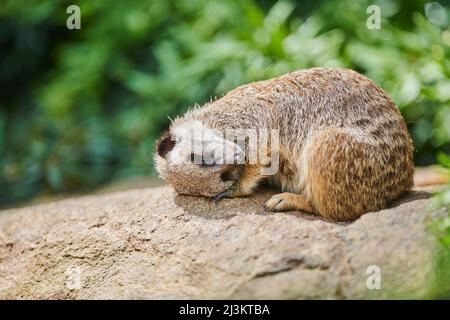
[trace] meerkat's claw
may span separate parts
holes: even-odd
[[[230,191],[228,190],[226,190],[222,192],[213,197],[214,202],[217,203],[223,199],[230,196]]]
[[[224,191],[218,194],[213,198],[216,203],[223,199],[224,198],[232,198],[240,196],[238,190],[240,189],[235,185],[237,184],[233,184],[233,185]]]
[[[314,213],[315,209],[309,204],[305,196],[286,192],[287,193],[282,193],[274,195],[264,204],[264,209],[268,211],[281,211],[298,210],[310,213]]]
[[[273,196],[264,204],[264,209],[268,211],[283,211],[288,210],[289,202],[287,199],[283,199],[282,194],[278,194]]]

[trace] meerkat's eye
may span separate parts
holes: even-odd
[[[216,164],[214,158],[206,159],[205,159],[200,155],[194,154],[196,153],[191,153],[190,156],[190,162],[194,164],[201,165],[199,166],[206,167],[215,166]]]
[[[202,167],[206,167],[215,166],[216,164],[214,160],[213,158],[212,162],[208,161],[209,162],[205,162],[205,161],[203,158],[202,161],[201,165]]]
[[[205,159],[205,157],[202,157],[202,161],[201,166],[203,167],[214,166],[216,165],[215,154],[214,150],[213,149],[210,153],[210,156]]]

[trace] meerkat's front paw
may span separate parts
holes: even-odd
[[[213,198],[215,202],[217,202],[225,198],[230,198],[243,197],[251,194],[253,190],[244,187],[241,183],[237,182],[234,184],[226,190],[218,194]]]
[[[233,185],[226,190],[218,194],[214,197],[215,203],[225,198],[230,198],[241,197],[249,195],[253,193],[253,191],[262,177],[260,174],[260,166],[248,166],[244,171],[241,176],[239,180],[235,181]]]
[[[282,193],[274,195],[264,204],[264,209],[270,211],[279,211],[300,210],[309,213],[314,213],[315,211],[313,207],[309,203],[304,195],[300,195],[292,193],[286,193]]]
[[[247,195],[247,193],[243,193],[242,190],[239,185],[235,183],[235,184],[230,187],[226,190],[218,194],[213,198],[215,202],[219,202],[221,200],[225,198],[230,198],[241,197]]]

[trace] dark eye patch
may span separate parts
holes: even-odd
[[[171,137],[170,133],[167,133],[163,135],[157,143],[157,151],[160,156],[165,158],[168,152],[172,150],[174,147],[176,142],[171,139]]]

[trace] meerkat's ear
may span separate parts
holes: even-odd
[[[162,135],[160,139],[157,142],[157,146],[156,148],[159,155],[164,158],[166,157],[167,153],[173,149],[175,145],[175,141],[172,140],[170,132],[166,132],[166,133]]]

